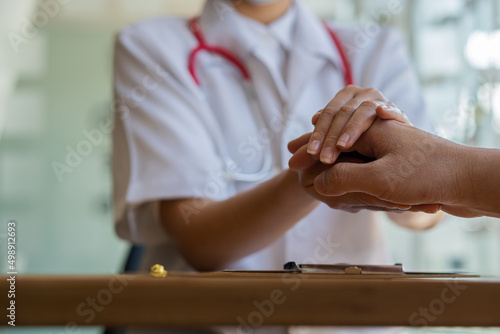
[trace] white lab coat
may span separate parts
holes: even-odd
[[[139,23],[126,28],[119,34],[116,42],[115,65],[116,121],[114,136],[115,221],[117,233],[124,238],[147,246],[143,269],[160,262],[169,270],[193,270],[180,254],[160,224],[158,218],[158,200],[200,197],[223,200],[256,185],[252,183],[224,180],[224,156],[229,155],[244,172],[257,172],[263,162],[264,150],[272,150],[274,168],[286,169],[290,155],[286,147],[289,141],[313,129],[310,121],[313,114],[325,106],[344,85],[344,75],[339,53],[323,25],[300,0],[294,0],[297,12],[293,38],[282,83],[277,78],[276,70],[270,69],[259,60],[259,53],[265,53],[244,29],[234,28],[239,15],[231,12],[227,4],[221,7],[219,0],[208,0],[200,18],[201,27],[208,42],[228,49],[244,63],[252,75],[252,82],[264,119],[264,124],[258,124],[241,84],[241,75],[231,64],[217,56],[204,53],[197,59],[197,67],[202,86],[197,86],[188,70],[188,58],[192,49],[198,45],[184,18],[162,17]],[[353,214],[331,209],[325,205],[321,205],[287,232],[274,244],[232,264],[229,268],[248,269],[280,269],[285,262],[382,264],[389,263],[375,213],[366,211]],[[360,28],[332,26],[348,51],[355,85],[377,88],[390,100],[403,109],[415,126],[431,131],[416,77],[401,37],[392,30],[384,29],[366,39],[360,38]]]

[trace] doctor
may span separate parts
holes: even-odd
[[[318,201],[302,188],[297,173],[288,169],[287,143],[301,134],[312,131],[311,116],[327,105],[337,105],[343,117],[333,121],[341,129],[348,126],[363,130],[373,123],[376,106],[391,101],[402,107],[414,125],[427,130],[431,130],[415,74],[400,35],[384,29],[365,44],[348,52],[347,45],[353,45],[356,29],[325,25],[299,0],[248,0],[244,1],[208,0],[200,16],[190,21],[183,18],[159,17],[127,27],[117,37],[115,55],[116,124],[114,134],[114,182],[116,231],[122,238],[147,245],[143,269],[160,262],[169,270],[186,271],[229,268],[250,269],[279,269],[287,261],[326,263],[340,262],[377,264],[389,262],[375,213],[366,210],[355,213],[331,209]],[[406,215],[398,216],[397,222],[413,228],[428,228],[436,223],[435,217]],[[367,205],[362,202],[346,203],[340,208],[357,212]],[[405,210],[410,207],[395,204],[393,208]]]

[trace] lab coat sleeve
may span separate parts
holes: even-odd
[[[357,84],[364,87],[372,87],[381,91],[387,99],[399,106],[407,115],[413,125],[426,131],[434,132],[434,128],[430,119],[427,114],[424,100],[422,94],[418,77],[413,66],[404,38],[397,30],[382,27],[377,36],[368,37],[364,40],[354,36],[352,45],[354,63],[352,67]],[[355,34],[363,34],[358,29]]]
[[[162,199],[174,199],[200,197],[211,197],[204,192],[204,187],[211,182],[210,176],[223,170],[223,163],[219,156],[206,122],[203,117],[203,113],[209,113],[203,101],[187,83],[188,77],[183,75],[188,71],[175,59],[183,57],[182,50],[188,50],[184,36],[174,29],[166,29],[161,32],[161,39],[155,40],[154,34],[140,27],[125,28],[116,39],[114,63],[115,118],[113,163],[114,185],[115,225],[118,235],[136,243],[155,243],[167,241],[168,237],[160,225],[158,217],[158,201]],[[172,45],[171,53],[182,53],[178,56],[165,54],[157,47],[158,43],[166,43]],[[225,194],[222,188],[214,197],[224,198]],[[172,46],[179,45],[178,50]]]

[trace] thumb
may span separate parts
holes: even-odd
[[[377,160],[369,163],[338,163],[319,175],[315,180],[314,184],[316,191],[322,195],[329,196],[339,196],[351,192],[361,192],[376,196],[379,189],[383,189],[384,186],[383,173],[379,173],[379,165]]]

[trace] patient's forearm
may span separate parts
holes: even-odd
[[[471,208],[488,215],[500,217],[500,150],[469,147],[465,147],[459,152],[457,152],[457,159],[462,165],[462,174],[459,178],[459,198],[457,198],[457,203],[462,206]]]

